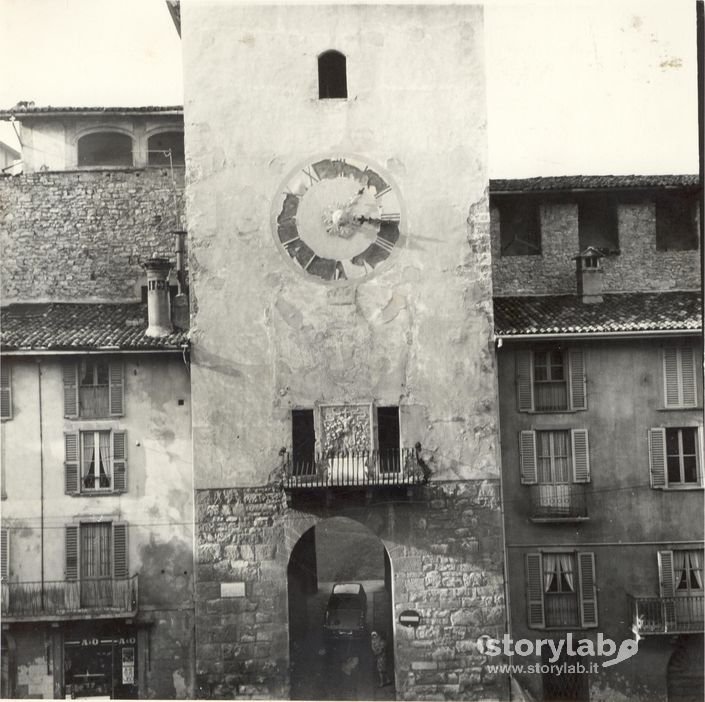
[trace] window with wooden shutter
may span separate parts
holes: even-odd
[[[126,522],[113,522],[113,576],[116,578],[127,578],[129,574],[128,569],[128,531]]]
[[[583,410],[587,409],[586,379],[583,351],[578,349],[569,351],[570,399],[570,406],[572,410]]]
[[[3,582],[7,581],[9,574],[9,534],[8,529],[2,528],[0,531],[0,578]]]
[[[543,594],[544,590],[542,557],[541,553],[526,553],[527,608],[528,627],[541,629],[545,628],[544,601]]]
[[[122,363],[118,361],[110,362],[109,373],[110,382],[109,387],[109,410],[110,416],[122,416],[124,413],[124,367]]]
[[[649,451],[651,484],[652,488],[700,488],[703,483],[703,469],[700,463],[702,452],[702,427],[674,427],[649,429]]]
[[[536,432],[530,430],[520,431],[520,460],[521,480],[522,484],[534,484],[538,482],[537,469],[536,438]]]
[[[79,458],[79,434],[76,432],[64,433],[65,463],[65,492],[72,495],[80,493]]]
[[[663,349],[664,404],[666,408],[680,408],[697,406],[696,373],[695,367],[696,361],[696,355],[692,347],[668,347]]]
[[[12,419],[12,403],[11,380],[11,367],[7,361],[3,360],[0,364],[0,419]]]
[[[532,355],[531,351],[518,351],[516,354],[516,379],[518,410],[526,412],[532,411],[534,407],[533,398],[532,363]]]
[[[127,459],[126,452],[127,448],[126,431],[115,431],[112,436],[113,444],[113,481],[114,479],[113,489],[118,492],[123,492],[127,490]]]
[[[79,566],[79,527],[75,525],[65,527],[65,574],[66,580],[78,580]]]
[[[581,625],[584,627],[596,627],[598,624],[598,617],[596,595],[595,566],[595,560],[594,553],[588,552],[578,552],[578,564],[580,580],[580,603]]]
[[[516,381],[518,410],[524,412],[552,412],[575,411],[587,409],[586,379],[584,353],[580,348],[567,351],[558,346],[532,350],[525,350],[516,352]]]
[[[676,609],[674,600],[675,594],[675,586],[674,563],[673,551],[669,550],[664,550],[657,553],[659,577],[659,587],[660,597],[664,599],[662,610],[662,614],[666,631],[675,627],[676,619]]]
[[[78,377],[78,365],[74,362],[64,364],[63,369],[64,405],[64,416],[70,418],[75,418],[79,416],[79,399],[78,390],[79,386]]]
[[[590,462],[589,457],[588,434],[587,429],[571,429],[572,447],[573,471],[573,480],[577,483],[586,483],[590,482]]]

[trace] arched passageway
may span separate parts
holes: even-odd
[[[667,673],[667,696],[668,702],[690,702],[703,699],[705,695],[704,674],[704,640],[702,634],[680,635],[668,664]]]
[[[352,519],[338,517],[324,520],[304,533],[293,548],[288,565],[289,638],[291,669],[291,699],[345,699],[386,700],[395,698],[394,683],[392,595],[392,571],[389,556],[381,540],[365,527]],[[374,630],[384,642],[384,653],[374,656],[370,636]],[[386,674],[381,675],[377,665],[382,660],[386,665]],[[390,683],[380,687],[387,677]]]

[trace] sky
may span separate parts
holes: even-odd
[[[695,0],[488,0],[484,4],[490,177],[501,178],[573,174],[696,173],[698,169]],[[0,0],[0,108],[7,109],[23,99],[54,106],[164,105],[183,104],[180,40],[163,0]],[[15,137],[7,124],[0,124],[0,139],[12,144]]]

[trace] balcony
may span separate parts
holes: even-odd
[[[138,591],[138,575],[129,578],[115,579],[107,578],[79,581],[12,582],[3,582],[1,590],[1,612],[3,622],[57,621],[110,618],[131,618],[137,613]]]
[[[284,487],[290,490],[338,487],[406,486],[423,484],[427,483],[431,472],[420,455],[421,446],[417,444],[416,448],[353,452],[328,452],[324,454],[311,454],[305,457],[284,453]]]
[[[555,522],[576,522],[588,520],[585,484],[547,484],[530,486],[530,518],[532,522],[542,523]]]
[[[704,631],[704,596],[655,597],[640,598],[629,596],[632,619],[632,631],[640,636],[663,634],[700,633]]]

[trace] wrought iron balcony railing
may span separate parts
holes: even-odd
[[[632,629],[634,633],[642,636],[657,634],[699,633],[704,631],[704,595],[691,595],[689,596],[663,597],[649,597],[645,598],[629,596],[632,616]]]
[[[115,579],[109,578],[69,581],[21,582],[3,582],[1,589],[1,612],[3,621],[37,621],[129,617],[133,616],[137,613],[138,593],[138,575],[128,578]]]
[[[581,484],[541,484],[530,486],[531,504],[531,520],[536,521],[580,521],[588,519],[585,485]]]
[[[318,488],[340,486],[360,487],[371,486],[414,485],[427,483],[431,472],[419,453],[421,448],[418,444],[415,448],[393,449],[389,450],[329,452],[304,456],[286,453],[284,457],[285,467],[284,485],[288,488]]]

